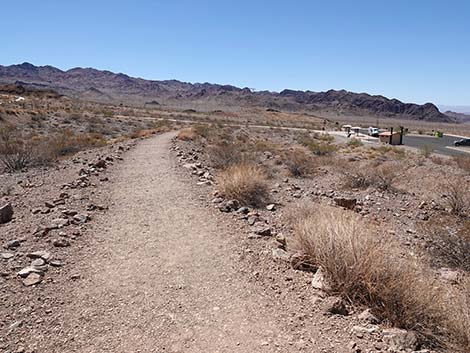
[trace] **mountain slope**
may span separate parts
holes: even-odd
[[[18,65],[0,66],[0,83],[18,83],[29,86],[54,89],[60,93],[78,98],[106,102],[124,102],[132,104],[143,104],[149,101],[157,101],[163,104],[174,106],[179,106],[183,104],[194,104],[212,106],[254,106],[294,111],[334,111],[340,114],[359,115],[378,117],[388,117],[441,122],[456,122],[453,117],[440,113],[437,107],[430,103],[422,105],[407,103],[381,96],[375,96],[364,93],[355,93],[342,90],[338,91],[332,90],[325,92],[320,92],[285,90],[279,93],[266,91],[254,92],[247,88],[240,88],[229,85],[222,85],[206,83],[188,83],[175,80],[157,81],[131,77],[121,73],[115,73],[88,68],[76,68],[64,71],[51,66],[37,66],[27,63]]]

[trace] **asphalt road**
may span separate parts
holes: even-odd
[[[450,156],[467,154],[469,153],[454,148],[454,142],[461,139],[460,137],[448,136],[445,135],[441,138],[431,136],[417,135],[405,135],[403,139],[403,145],[418,148],[425,146],[432,148],[434,153],[437,153]],[[467,149],[470,153],[470,147],[460,147]]]

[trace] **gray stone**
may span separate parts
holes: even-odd
[[[263,227],[255,230],[254,233],[261,236],[270,236],[272,235],[271,228],[267,227]]]
[[[362,321],[372,324],[378,324],[380,321],[376,316],[372,314],[371,309],[366,309],[358,315],[358,318]]]
[[[36,258],[38,259],[34,259],[31,263],[31,266],[36,267],[44,266],[47,263],[42,259],[40,258]]]
[[[42,277],[40,274],[36,273],[30,273],[23,281],[23,285],[28,286],[30,286],[38,284],[42,281]]]
[[[20,270],[17,274],[20,277],[24,278],[28,276],[32,273],[41,274],[45,273],[44,272],[43,268],[38,267],[34,266],[29,266]]]
[[[14,257],[15,255],[16,254],[5,252],[3,253],[2,254],[1,252],[0,257],[3,259],[7,260]]]
[[[266,206],[266,209],[269,211],[275,211],[275,204],[270,204]]]
[[[323,273],[323,271],[321,267],[319,267],[313,277],[311,283],[313,288],[317,290],[327,291],[331,289],[331,288],[327,283]]]
[[[34,251],[36,252],[28,253],[27,256],[28,257],[32,259],[42,259],[47,262],[48,261],[51,259],[51,255],[49,252],[45,251]]]
[[[70,242],[67,239],[61,238],[60,239],[56,239],[53,241],[53,245],[56,247],[66,247],[70,246]]]
[[[14,249],[20,246],[21,244],[19,240],[15,239],[10,241],[9,241],[3,246],[7,249]]]
[[[69,226],[69,220],[64,218],[58,218],[53,220],[52,219],[51,226],[48,228],[55,229],[59,229],[67,226],[68,224]]]
[[[338,297],[330,297],[325,300],[323,308],[325,312],[330,314],[346,316],[349,313],[347,308],[346,307],[345,303],[342,298]]]
[[[280,248],[277,248],[272,250],[272,255],[274,259],[279,259],[285,261],[289,261],[290,257],[287,251],[284,250]]]
[[[0,207],[0,224],[3,224],[11,221],[13,216],[13,208],[11,204],[9,203],[6,204]]]
[[[388,329],[383,329],[383,341],[393,349],[399,350],[410,351],[416,350],[418,346],[418,340],[416,335],[414,332],[396,328],[392,328]]]

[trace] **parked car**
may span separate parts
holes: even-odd
[[[368,134],[371,136],[375,137],[379,137],[379,133],[380,133],[379,129],[374,127],[369,127],[368,130]]]
[[[454,142],[454,145],[457,146],[470,146],[470,138],[463,138],[465,139],[458,140]]]

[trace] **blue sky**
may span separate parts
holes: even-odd
[[[37,65],[53,65],[65,70],[74,67],[94,67],[151,79],[177,79],[185,81],[222,83],[258,89],[281,90],[285,88],[321,91],[333,88],[384,95],[418,103],[430,102],[449,105],[470,105],[470,1],[460,0],[404,0],[384,1],[352,0],[306,1],[216,0],[130,1],[86,0],[80,1],[24,0],[2,2],[2,20],[0,24],[0,64],[6,65],[28,61]]]

